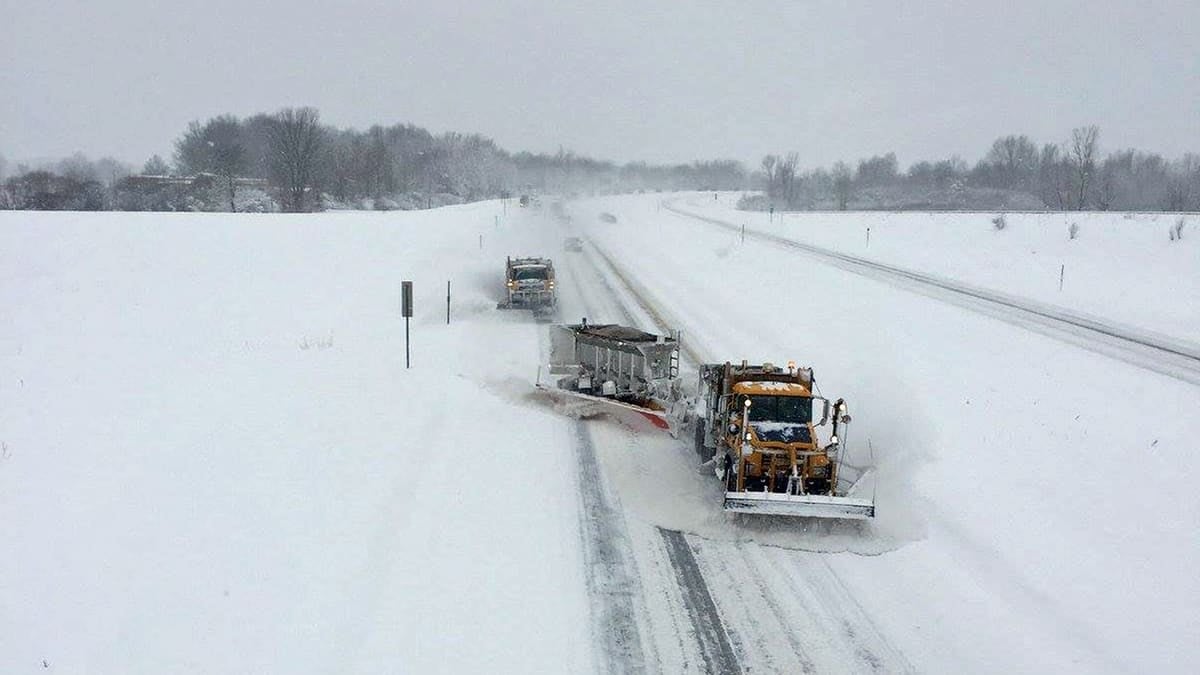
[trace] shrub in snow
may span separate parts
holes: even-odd
[[[300,349],[306,351],[310,349],[325,350],[333,347],[333,335],[331,331],[327,338],[320,338],[311,341],[305,336],[299,344]]]
[[[1175,224],[1169,229],[1169,236],[1171,241],[1182,240],[1182,232],[1185,222],[1185,217],[1179,217]]]
[[[990,220],[997,231],[1004,230],[1007,224],[1006,217],[1003,213]]]
[[[1075,222],[1071,222],[1068,229],[1069,240],[1073,240],[1077,238],[1079,230],[1079,225]]]
[[[740,198],[737,204],[738,210],[757,211],[763,211],[767,210],[769,201],[765,195],[761,194],[744,194]]]

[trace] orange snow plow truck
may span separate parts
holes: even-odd
[[[717,475],[725,484],[724,509],[730,511],[756,514],[849,519],[867,519],[875,517],[875,496],[865,493],[874,483],[869,471],[845,461],[842,453],[850,417],[844,400],[833,402],[814,394],[815,384],[812,369],[797,368],[790,362],[786,370],[769,363],[754,366],[744,361],[740,364],[704,364],[699,367],[699,399],[695,408],[694,446],[704,462],[711,458]]]

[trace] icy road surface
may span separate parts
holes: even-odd
[[[816,259],[755,231],[1063,308],[1187,345],[1196,334],[1197,241],[1161,248],[1150,216],[1081,215],[1081,239],[1071,243],[1066,296],[1057,296],[1057,266],[1037,257],[1060,246],[1044,217],[1009,214],[1007,231],[993,232],[985,215],[814,214],[776,219],[732,210],[733,194],[610,197],[569,203],[570,227],[539,211],[493,202],[414,213],[289,216],[0,213],[0,605],[0,672],[734,672],[1194,672],[1199,662],[1200,603],[1196,442],[1200,396],[1195,385],[1081,343]],[[719,509],[720,488],[687,445],[651,428],[563,417],[530,386],[545,352],[544,328],[519,313],[495,311],[507,254],[554,256],[562,291],[560,316],[684,330],[685,370],[704,360],[798,361],[815,368],[821,390],[853,405],[849,443],[880,463],[879,519],[868,526],[727,518]],[[404,369],[399,280],[416,282],[412,370]],[[864,222],[873,223],[871,251],[853,250]],[[561,251],[563,237],[584,237],[582,253]],[[445,325],[445,281],[452,280],[452,324]],[[739,224],[749,222],[748,238],[710,221]]]

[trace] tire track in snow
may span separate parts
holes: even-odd
[[[576,458],[578,489],[580,501],[580,533],[584,553],[586,585],[590,602],[592,641],[601,658],[601,673],[642,673],[651,669],[647,661],[638,619],[640,599],[643,591],[637,573],[631,540],[622,514],[613,504],[605,488],[592,435],[584,419],[572,421],[572,443]],[[580,288],[571,266],[566,267],[576,289]],[[580,291],[580,302],[588,306]],[[544,330],[539,339],[546,340]]]
[[[645,672],[647,668],[637,618],[637,600],[641,591],[637,577],[633,570],[632,548],[622,515],[613,506],[605,493],[593,441],[585,421],[575,421],[573,438],[576,452],[581,505],[580,518],[585,557],[587,586],[591,600],[593,642],[600,650],[605,673]]]
[[[813,673],[818,672],[809,655],[790,629],[790,623],[784,609],[778,601],[769,591],[771,587],[758,564],[748,550],[744,542],[737,542],[735,545],[746,564],[745,569],[753,579],[763,598],[782,627],[784,636],[804,673]]]
[[[683,596],[686,611],[695,633],[707,673],[741,673],[739,660],[733,649],[728,635],[685,535],[679,531],[657,528],[665,544]]]
[[[682,532],[655,527],[662,539],[680,591],[685,611],[707,673],[741,673],[740,665],[718,611],[690,546]],[[608,284],[607,278],[592,262],[592,266],[597,273],[597,277],[626,321],[632,324],[640,323],[621,299],[619,293]],[[643,310],[652,311],[645,303],[639,302]],[[592,244],[593,248],[608,262],[607,257]],[[573,272],[569,272],[578,286],[578,281]],[[654,321],[658,320],[657,316],[651,315]],[[598,479],[599,472],[596,466],[595,471]],[[595,460],[593,448],[591,459]]]
[[[760,551],[767,559],[776,562],[771,568],[780,570],[798,588],[804,588],[815,606],[810,608],[816,615],[828,617],[830,633],[841,635],[852,649],[862,665],[874,672],[916,672],[904,655],[892,646],[863,607],[846,586],[826,557],[818,555],[800,554],[782,549],[764,549]],[[813,578],[820,580],[817,584],[812,583]]]
[[[1200,384],[1200,351],[1194,345],[1117,326],[1027,299],[1014,297],[937,277],[864,259],[756,230],[746,229],[746,236],[802,252],[849,272],[912,290],[934,298],[972,309],[989,316],[1134,365],[1193,384]],[[674,214],[740,233],[743,227],[719,219],[692,213],[664,203],[664,208]]]

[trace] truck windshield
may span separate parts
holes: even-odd
[[[544,279],[548,278],[548,272],[546,267],[521,267],[515,269],[514,276],[516,280],[521,280]]]
[[[749,420],[755,422],[774,422],[804,424],[812,422],[812,398],[800,396],[771,396],[755,395],[749,397],[751,404],[749,412]]]

